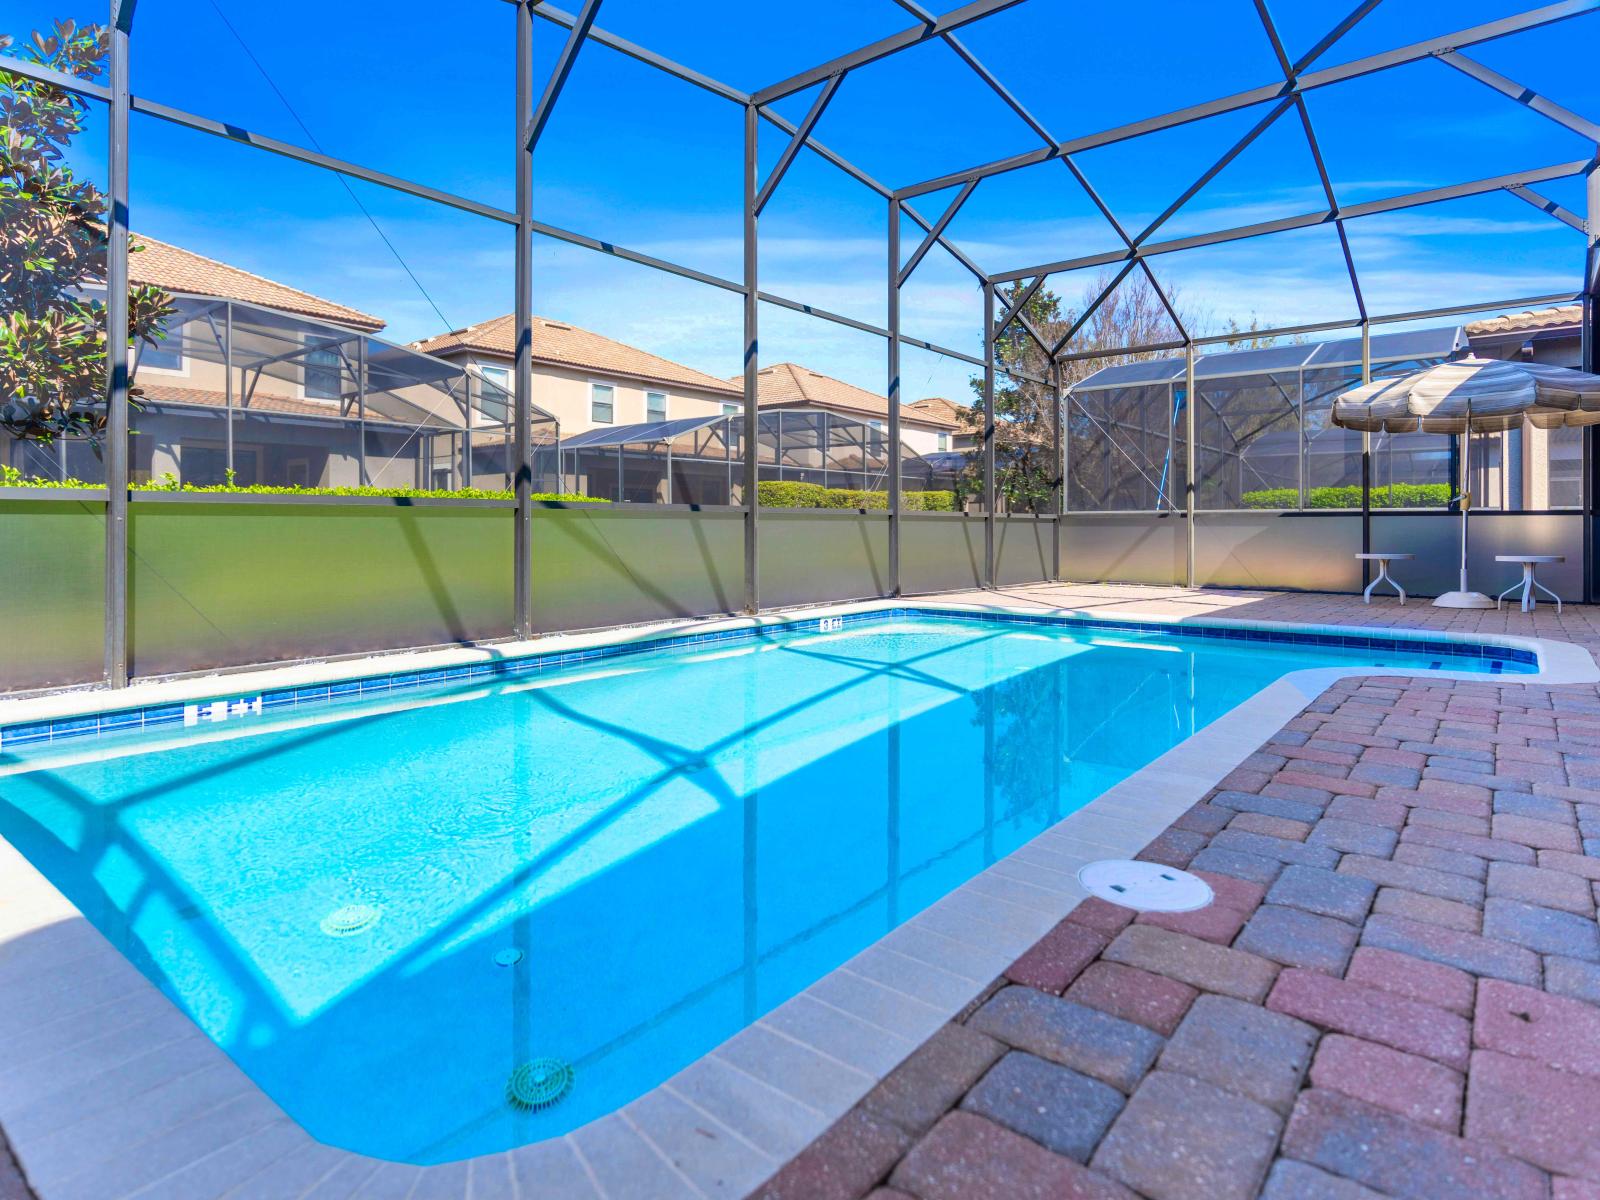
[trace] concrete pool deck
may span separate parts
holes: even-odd
[[[647,1096],[561,1139],[438,1169],[386,1164],[316,1144],[288,1119],[8,847],[0,846],[0,1024],[0,1120],[41,1200],[128,1197],[689,1197],[745,1194],[815,1198],[865,1196],[885,1182],[920,1200],[993,1195],[1254,1195],[1274,1154],[1329,1166],[1342,1137],[1387,1136],[1425,1185],[1467,1155],[1425,1105],[1397,1118],[1340,1079],[1410,1070],[1431,1101],[1447,1094],[1445,1073],[1472,1082],[1454,1116],[1485,1160],[1513,1135],[1472,1126],[1480,1078],[1497,1121],[1536,1067],[1559,1075],[1539,1127],[1588,1103],[1593,1063],[1539,1063],[1490,1030],[1485,1069],[1465,1048],[1459,979],[1492,974],[1462,948],[1494,947],[1523,966],[1515,981],[1599,1017],[1570,994],[1593,975],[1577,925],[1595,926],[1584,826],[1600,816],[1572,797],[1600,780],[1600,702],[1593,681],[1565,686],[1433,673],[1395,683],[1333,669],[1274,686],[994,866]],[[941,602],[1154,617],[1424,628],[1600,645],[1598,611],[1461,613],[1332,597],[1040,585],[933,599]],[[1148,845],[1147,855],[1209,872],[1220,902],[1184,921],[1124,923],[1082,899],[1074,871],[1090,859],[1130,855]],[[1397,997],[1365,973],[1401,954],[1420,961],[1408,971],[1457,982],[1453,1010],[1439,996]],[[1176,1123],[1204,1088],[1249,1115],[1211,1130]],[[1554,1166],[1513,1145],[1502,1174],[1517,1187],[1548,1169],[1600,1180],[1564,1161]],[[1179,1181],[1128,1176],[1121,1162],[1168,1162],[1181,1149]],[[1315,1195],[1295,1166],[1274,1168],[1275,1196]],[[1442,1041],[1417,1045],[1385,1031],[1424,1017]],[[1580,1023],[1524,1042],[1570,1044]],[[1382,1192],[1427,1194],[1388,1177],[1367,1180]],[[1264,1100],[1241,1081],[1259,1074],[1280,1090]],[[1569,651],[1553,679],[1585,677]],[[1330,1152],[1296,1149],[1322,1127]],[[1234,1062],[1237,1079],[1216,1079],[1211,1060]],[[1039,1124],[1038,1108],[1063,1116],[1069,1130]],[[204,1106],[191,1096],[196,1075],[210,1087]],[[1360,989],[1323,996],[1329,980]]]

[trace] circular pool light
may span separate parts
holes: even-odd
[[[526,1111],[537,1111],[556,1105],[571,1092],[575,1082],[575,1071],[571,1064],[557,1058],[540,1058],[518,1066],[511,1074],[506,1087],[506,1098],[513,1107]]]
[[[496,965],[503,967],[508,967],[516,965],[523,959],[524,955],[520,949],[512,948],[507,948],[495,953],[493,960]]]
[[[334,937],[347,937],[357,935],[371,928],[381,918],[381,909],[370,905],[357,903],[343,906],[324,917],[320,923],[320,928],[326,935]]]
[[[1202,879],[1191,873],[1157,863],[1132,860],[1100,860],[1087,865],[1078,872],[1079,883],[1094,896],[1114,904],[1142,911],[1161,912],[1184,912],[1199,909],[1211,903],[1214,897],[1211,887]]]

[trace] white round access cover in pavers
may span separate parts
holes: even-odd
[[[1143,911],[1184,912],[1200,909],[1213,901],[1213,890],[1203,879],[1186,871],[1156,863],[1132,860],[1101,860],[1085,865],[1078,873],[1079,882],[1094,896],[1115,904]]]

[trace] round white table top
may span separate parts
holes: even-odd
[[[1510,563],[1559,563],[1565,561],[1565,555],[1496,555],[1494,561]]]
[[[1357,553],[1354,557],[1358,560],[1380,560],[1397,561],[1414,559],[1414,553],[1392,553],[1375,552],[1371,553]]]

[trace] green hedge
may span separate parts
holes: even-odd
[[[771,508],[845,509],[887,509],[887,492],[825,487],[813,483],[769,480],[758,482],[758,498],[761,506]],[[950,491],[904,491],[901,495],[905,511],[955,511],[955,494]]]
[[[38,477],[24,476],[18,469],[8,466],[0,466],[0,487],[19,487],[65,489],[86,489],[100,486],[74,479],[64,481],[43,479]]]
[[[1395,484],[1371,489],[1371,508],[1444,508],[1450,503],[1451,491],[1447,484]],[[1361,509],[1361,487],[1352,485],[1315,487],[1308,490],[1307,507],[1313,509]],[[1244,507],[1255,509],[1296,509],[1299,503],[1298,490],[1291,488],[1277,488],[1247,492],[1240,496]]]
[[[161,479],[130,483],[130,490],[232,495],[293,495],[343,497],[474,499],[514,499],[514,493],[508,490],[469,488],[454,490],[362,486],[318,487],[220,484],[212,485],[182,484],[167,472]],[[13,467],[0,467],[0,487],[15,487],[73,489],[89,489],[103,486],[74,479],[63,481],[26,476]],[[610,503],[609,500],[573,494],[536,494],[530,498],[536,501]]]

